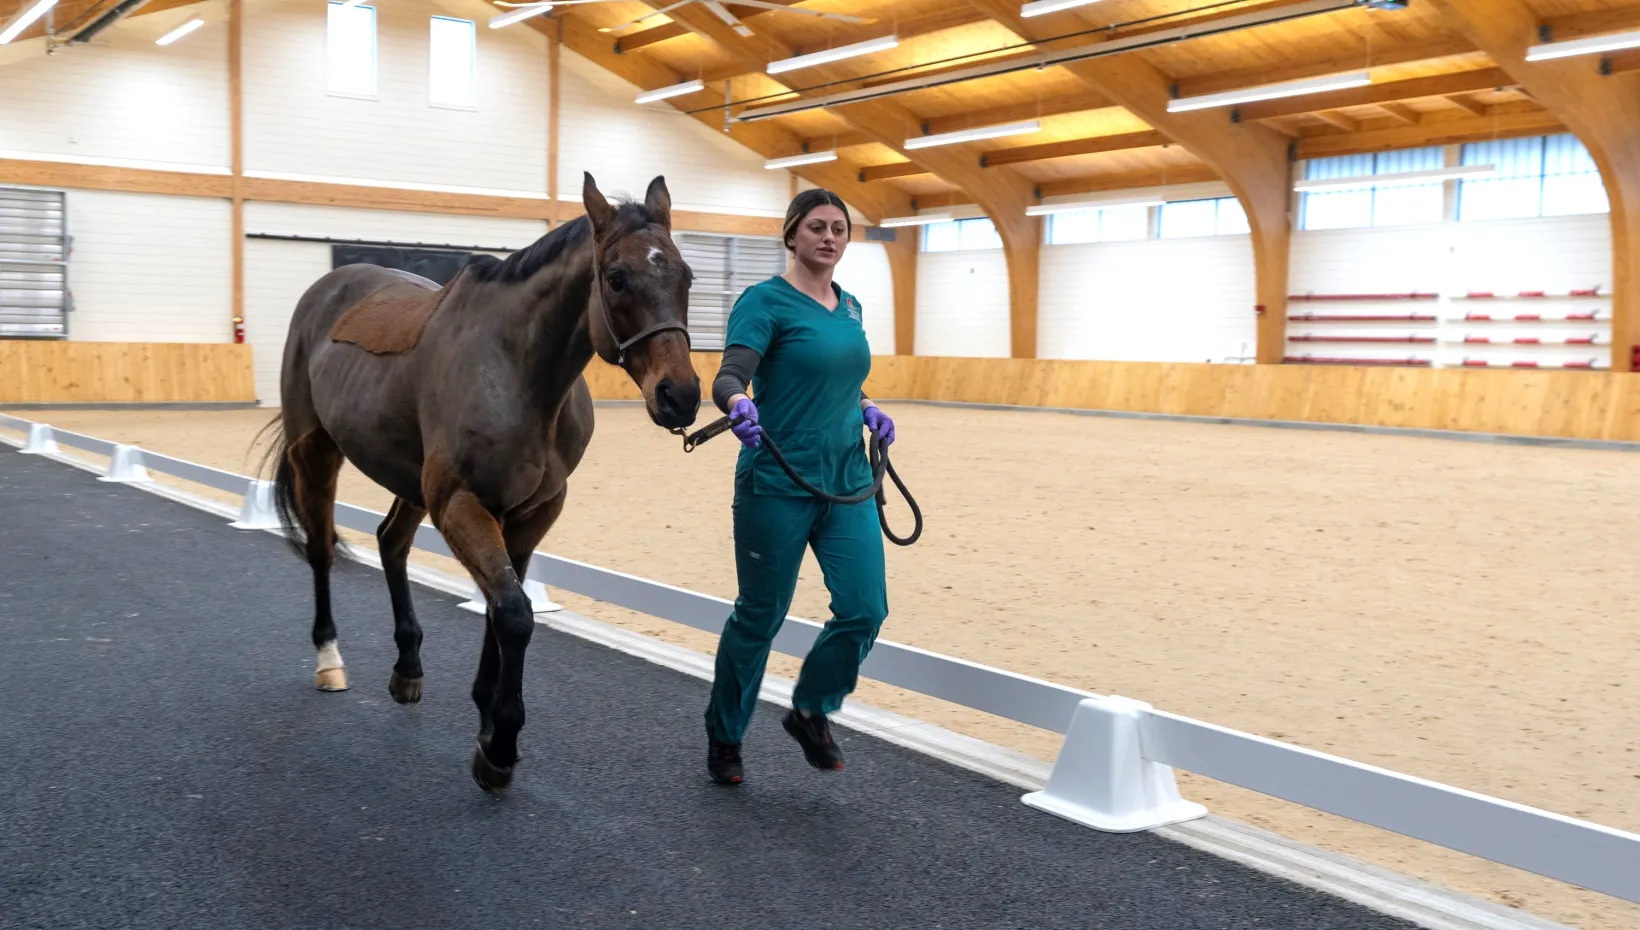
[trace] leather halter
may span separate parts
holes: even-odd
[[[627,349],[663,331],[676,330],[683,332],[687,344],[692,345],[687,328],[682,322],[675,320],[665,320],[652,325],[623,341],[619,339],[608,319],[606,306],[605,311],[606,328],[611,338],[617,342],[617,366],[624,366]]]
[[[616,365],[624,367],[627,351],[639,343],[662,332],[675,330],[683,332],[686,342],[692,350],[692,343],[686,324],[674,319],[660,321],[642,330],[623,341],[615,331],[610,318],[609,309],[600,292],[598,296],[600,308],[600,316],[604,319],[606,332],[617,347]],[[595,280],[601,282],[601,270],[595,276]]]

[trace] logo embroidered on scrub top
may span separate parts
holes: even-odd
[[[850,319],[857,322],[861,320],[860,310],[851,295],[846,302],[846,309]]]

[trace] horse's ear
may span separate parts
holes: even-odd
[[[595,233],[600,236],[608,229],[613,220],[615,212],[597,186],[590,172],[584,172],[583,195],[583,204]]]
[[[663,175],[657,175],[651,182],[647,190],[645,200],[645,206],[660,224],[668,229],[672,226],[670,214],[671,204],[670,197]]]

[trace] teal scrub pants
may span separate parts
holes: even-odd
[[[771,644],[789,610],[805,548],[812,547],[829,592],[832,615],[804,661],[791,702],[796,709],[821,716],[836,712],[856,686],[859,667],[874,643],[888,612],[882,537],[873,500],[843,506],[808,498],[754,494],[748,473],[736,476],[733,522],[739,593],[718,645],[713,688],[705,717],[709,736],[718,742],[739,744],[756,706]]]

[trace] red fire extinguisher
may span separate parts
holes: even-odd
[[[241,344],[245,341],[244,337],[243,318],[242,316],[237,315],[233,318],[234,340],[235,344]]]

